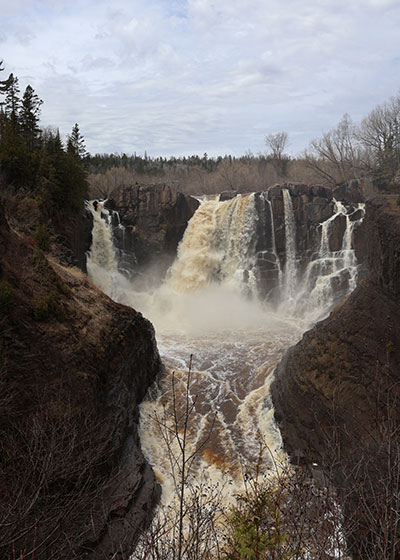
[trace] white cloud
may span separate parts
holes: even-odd
[[[264,133],[285,129],[293,139],[291,146],[294,152],[305,147],[309,140],[335,125],[345,111],[357,119],[398,91],[400,5],[398,0],[318,0],[228,0],[117,0],[113,2],[85,0],[77,4],[65,1],[37,0],[8,3],[0,1],[5,23],[0,42],[0,59],[24,82],[30,82],[44,101],[43,122],[59,124],[64,134],[78,121],[91,151],[147,151],[154,155],[159,154],[230,151],[239,154],[250,148],[255,152],[264,149]]]

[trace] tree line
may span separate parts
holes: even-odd
[[[400,182],[400,94],[373,109],[358,125],[354,124],[350,116],[345,114],[336,127],[323,134],[321,138],[312,140],[304,152],[295,157],[288,156],[289,134],[283,131],[265,135],[266,152],[255,155],[249,151],[239,158],[229,155],[209,157],[207,153],[182,157],[149,157],[146,152],[141,156],[136,153],[88,154],[77,123],[63,145],[58,129],[50,128],[40,129],[39,122],[42,101],[29,84],[21,97],[17,77],[11,74],[0,82],[0,170],[7,183],[39,190],[49,196],[58,205],[79,206],[88,190],[91,197],[108,196],[119,186],[139,182],[166,182],[179,184],[179,189],[190,194],[207,194],[229,190],[244,192],[264,189],[278,182],[321,183],[332,186],[351,179],[371,178],[376,188],[382,191],[397,190]],[[0,60],[0,73],[5,68]]]
[[[18,78],[12,73],[5,79],[0,81],[0,168],[3,184],[26,188],[45,199],[49,199],[58,206],[80,207],[87,191],[87,181],[84,160],[86,153],[83,137],[80,132],[78,124],[74,125],[65,145],[62,140],[58,129],[49,127],[41,129],[39,125],[42,101],[31,86],[27,85],[21,98]],[[0,59],[0,72],[4,71],[3,63]]]
[[[284,131],[265,135],[266,152],[255,155],[249,151],[239,158],[228,155],[211,158],[206,152],[203,156],[195,155],[186,157],[154,158],[132,154],[98,154],[87,157],[90,191],[96,196],[108,196],[119,186],[137,181],[142,182],[162,181],[179,184],[180,190],[192,194],[206,194],[230,190],[245,192],[267,188],[275,183],[288,181],[323,184],[333,186],[352,179],[370,178],[377,189],[383,191],[398,191],[400,162],[400,94],[375,107],[357,126],[346,113],[335,127],[323,134],[321,138],[312,140],[307,149],[296,157],[288,156],[289,134]]]

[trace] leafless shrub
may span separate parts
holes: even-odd
[[[1,460],[0,467],[0,550],[3,558],[16,553],[19,558],[71,558],[80,556],[78,543],[84,541],[90,530],[87,525],[88,516],[93,508],[98,507],[110,479],[108,468],[104,469],[108,443],[104,438],[94,442],[95,435],[101,427],[96,419],[96,414],[81,416],[66,402],[54,402],[50,408],[45,406],[22,417],[20,411],[12,406],[15,396],[9,392],[0,404],[8,406],[8,413],[2,417],[0,445]]]
[[[353,560],[376,560],[381,559],[394,560],[400,557],[400,454],[399,383],[390,383],[377,363],[377,373],[374,392],[365,397],[369,408],[368,419],[361,423],[357,421],[360,433],[351,435],[348,430],[343,411],[337,403],[333,403],[330,423],[333,428],[325,432],[325,442],[326,456],[324,460],[326,474],[338,488],[338,499],[344,514],[343,529],[348,541]]]

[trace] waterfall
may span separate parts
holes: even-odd
[[[115,300],[119,299],[118,294],[122,285],[124,285],[124,279],[120,272],[121,266],[124,261],[124,256],[120,251],[117,257],[117,252],[114,245],[113,234],[113,222],[116,218],[118,222],[118,230],[123,232],[124,228],[120,221],[118,213],[105,208],[106,200],[99,201],[94,200],[86,202],[86,207],[91,213],[93,217],[92,244],[87,257],[87,266],[88,274],[103,291]]]
[[[136,308],[155,324],[157,342],[165,369],[156,386],[140,406],[140,442],[146,458],[153,467],[162,489],[161,501],[172,515],[176,505],[176,487],[171,479],[171,447],[166,449],[160,426],[154,419],[166,418],[172,422],[166,426],[172,434],[176,428],[176,411],[184,410],[185,381],[189,356],[193,355],[190,394],[194,404],[190,423],[188,424],[189,452],[196,455],[188,473],[187,488],[200,483],[223,489],[220,502],[226,507],[234,494],[243,492],[243,470],[259,463],[260,442],[263,442],[269,450],[262,462],[266,472],[285,462],[280,434],[274,420],[274,410],[269,392],[270,379],[277,364],[282,358],[282,350],[296,343],[311,322],[326,314],[339,296],[348,294],[357,280],[357,262],[353,247],[353,230],[362,221],[352,214],[363,209],[362,205],[350,208],[336,201],[333,215],[319,225],[311,251],[301,254],[301,239],[296,243],[296,223],[290,190],[282,189],[284,215],[273,215],[273,206],[265,193],[262,198],[268,202],[269,216],[266,203],[257,205],[256,193],[222,202],[204,199],[190,221],[178,249],[178,254],[162,285],[154,290],[119,274],[109,215],[103,203],[88,203],[94,219],[93,244],[88,259],[89,276],[114,300]],[[268,300],[269,292],[260,290],[258,283],[266,280],[274,289],[269,291],[280,292],[281,306],[272,306]],[[258,274],[258,247],[264,255],[265,278]],[[332,235],[336,219],[340,222],[336,240]],[[261,302],[257,294],[267,294]],[[260,226],[267,224],[268,232]],[[195,451],[201,441],[200,452]]]
[[[285,234],[286,244],[285,250],[286,256],[286,260],[283,279],[283,284],[281,288],[281,298],[286,304],[291,302],[295,297],[297,286],[297,272],[296,249],[296,232],[294,214],[292,202],[289,190],[287,189],[282,189],[284,205]]]
[[[358,265],[352,242],[354,229],[362,220],[365,205],[361,204],[346,207],[342,202],[334,200],[334,213],[319,225],[320,233],[319,245],[311,256],[303,257],[302,273],[299,264],[300,256],[297,252],[295,215],[290,191],[284,187],[282,193],[284,214],[283,224],[285,235],[285,264],[282,269],[278,253],[275,230],[277,226],[272,205],[267,193],[263,193],[264,207],[269,216],[271,227],[271,245],[259,253],[256,252],[259,220],[255,193],[225,201],[204,198],[189,223],[178,249],[177,258],[168,272],[161,291],[157,295],[164,294],[163,307],[170,307],[165,301],[173,299],[176,294],[197,294],[213,286],[223,288],[228,293],[257,299],[262,292],[267,298],[264,304],[268,304],[268,297],[279,299],[278,309],[281,314],[306,318],[312,322],[325,314],[338,301],[355,288],[357,281]],[[88,259],[88,272],[108,295],[121,302],[135,305],[138,297],[134,287],[128,287],[120,272],[129,278],[129,269],[135,261],[134,255],[129,255],[130,262],[123,251],[116,253],[113,243],[112,221],[115,225],[114,236],[123,235],[124,228],[119,218],[105,208],[105,202],[94,201],[87,204],[93,215],[93,242]],[[344,229],[340,250],[331,250],[331,236],[336,220],[345,220]],[[260,277],[257,259],[263,263],[270,286],[277,288],[272,295],[267,291],[260,289]],[[358,220],[352,216],[357,212],[361,214]],[[147,292],[141,299],[150,299]]]
[[[103,268],[111,273],[117,271],[118,265],[113,242],[110,215],[109,211],[104,207],[105,201],[90,201],[86,204],[93,217],[93,229],[92,234],[93,242],[88,257],[88,268],[95,265]]]
[[[179,293],[189,292],[200,289],[212,283],[219,283],[231,288],[235,292],[257,295],[257,283],[254,270],[255,266],[255,252],[254,248],[257,219],[257,214],[255,210],[255,197],[253,193],[245,197],[238,196],[233,199],[222,202],[218,200],[204,200],[190,221],[178,250],[177,258],[170,270],[168,276],[168,285],[174,290]]]
[[[336,302],[356,288],[358,268],[358,264],[353,246],[353,233],[355,226],[360,224],[363,218],[365,205],[360,203],[349,212],[340,201],[333,200],[335,205],[334,214],[320,225],[321,233],[320,246],[316,257],[311,259],[306,269],[302,280],[299,286],[295,304],[295,314],[303,315],[309,309],[310,319],[316,319],[332,307]],[[339,216],[344,216],[346,220],[341,249],[337,251],[330,251],[329,236],[332,225]],[[350,216],[360,210],[362,215],[360,219],[352,221]]]
[[[271,230],[272,248],[274,256],[275,256],[276,262],[278,269],[278,278],[279,286],[281,285],[282,281],[282,271],[279,257],[277,252],[276,243],[275,229],[274,220],[273,210],[272,206],[272,202],[265,196],[264,198],[267,202],[269,206],[271,225]]]

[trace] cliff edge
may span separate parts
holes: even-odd
[[[137,430],[137,406],[161,368],[152,325],[137,312],[113,302],[95,287],[79,269],[60,262],[57,243],[40,242],[23,229],[18,230],[8,222],[0,205],[0,439],[1,443],[0,510],[0,549],[2,557],[69,558],[127,558],[140,531],[148,520],[160,493],[153,473],[140,451]]]
[[[344,527],[354,559],[372,557],[365,555],[374,549],[379,557],[387,557],[383,551],[392,548],[396,558],[399,554],[399,525],[393,512],[399,511],[400,465],[400,367],[400,208],[396,203],[396,196],[380,196],[367,201],[364,225],[367,244],[368,275],[351,295],[330,313],[329,317],[307,332],[296,346],[290,348],[277,368],[271,390],[276,418],[281,430],[285,446],[293,462],[308,465],[320,470],[337,487],[345,518]]]

